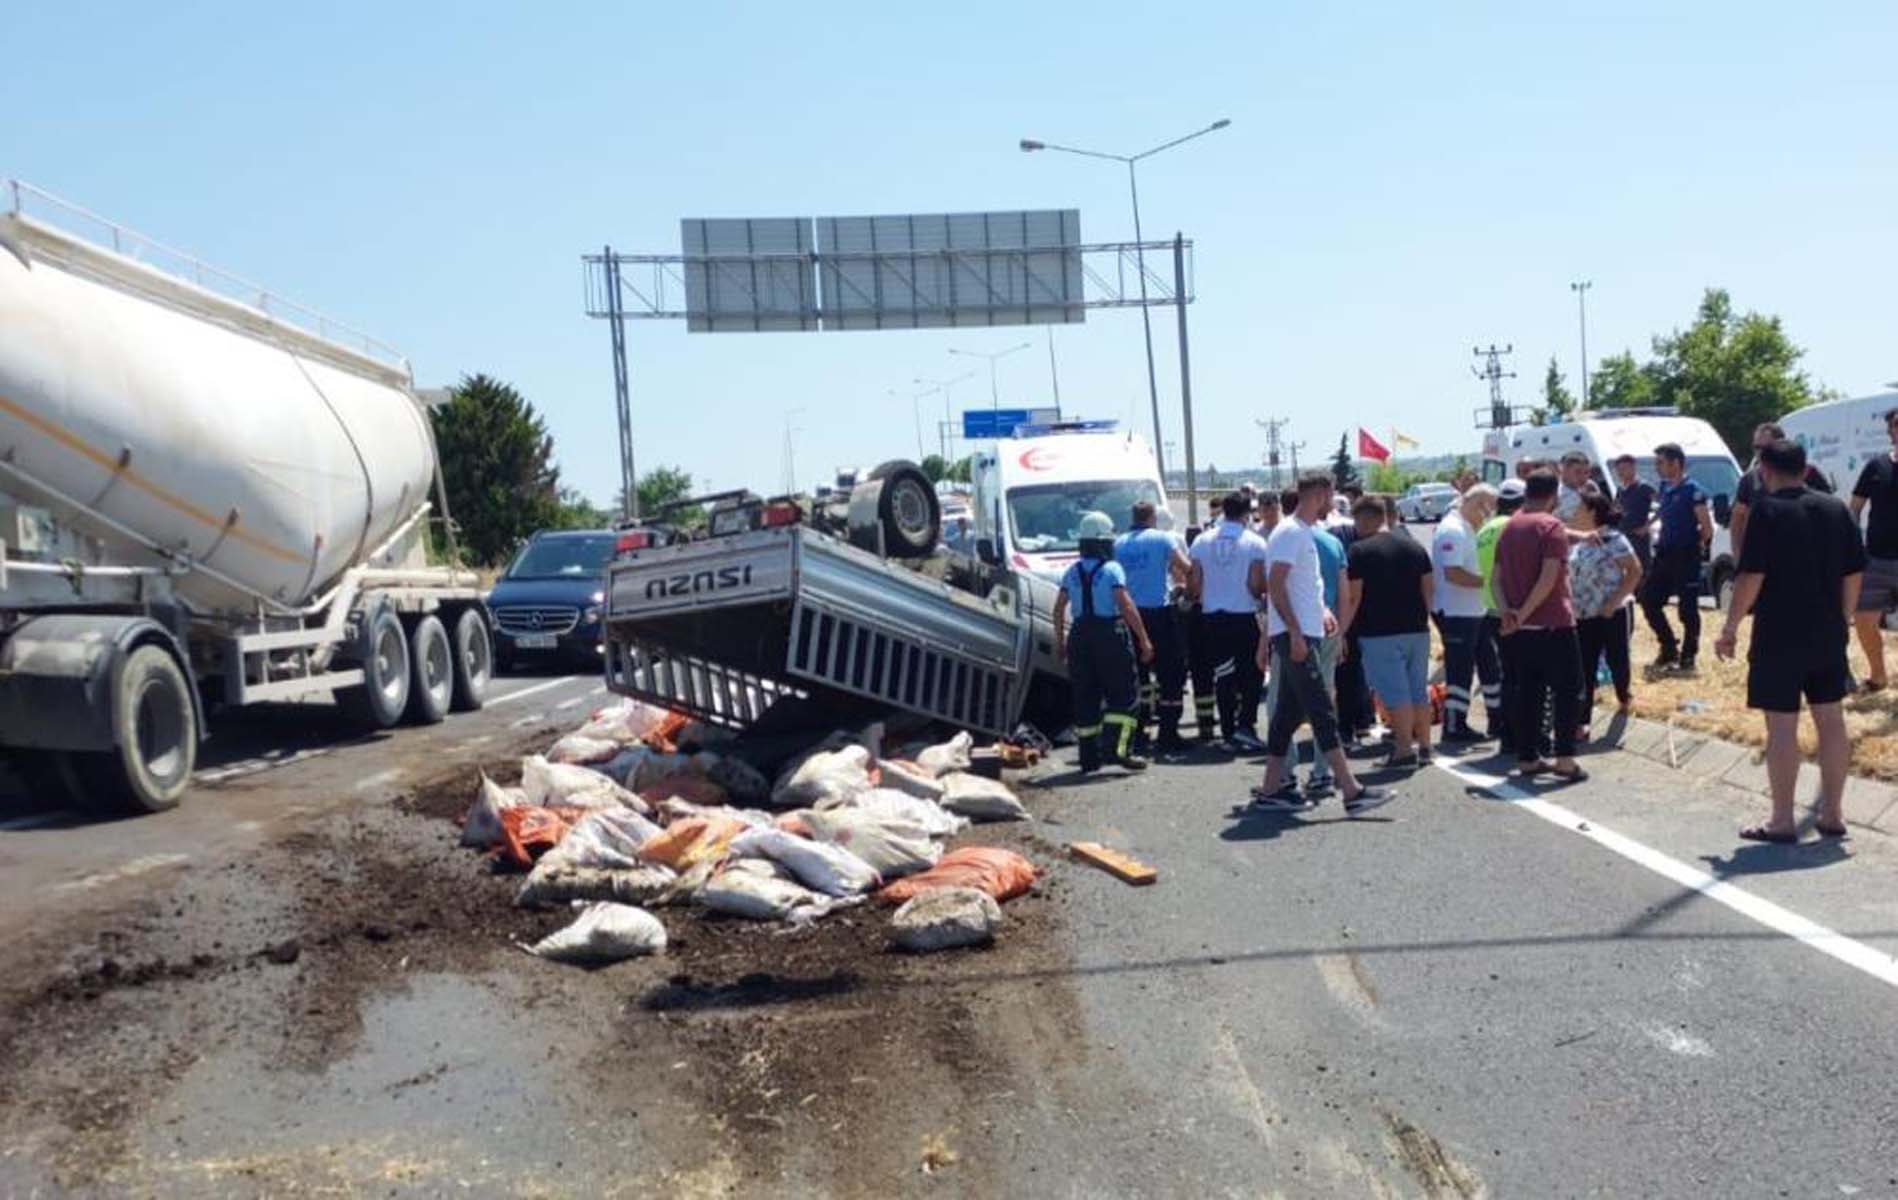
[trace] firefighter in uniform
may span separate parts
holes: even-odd
[[[1151,661],[1140,663],[1140,740],[1145,741],[1149,725],[1157,723],[1156,752],[1163,755],[1180,754],[1186,747],[1179,734],[1187,666],[1180,616],[1169,602],[1172,584],[1185,584],[1191,568],[1181,540],[1176,534],[1155,528],[1156,507],[1143,500],[1132,507],[1132,529],[1115,541],[1114,558],[1127,576],[1127,587],[1155,652]]]
[[[1138,610],[1128,594],[1126,576],[1120,565],[1113,561],[1113,524],[1105,514],[1090,511],[1079,520],[1079,559],[1064,573],[1053,613],[1056,655],[1066,659],[1072,688],[1074,719],[1082,772],[1092,772],[1108,761],[1132,770],[1146,769],[1147,762],[1132,752],[1136,727],[1136,661],[1150,661],[1154,653]],[[1070,636],[1067,619],[1071,610],[1075,615]]]

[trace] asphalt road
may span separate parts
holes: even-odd
[[[112,1184],[164,1194],[250,1194],[313,1189],[514,1194],[1236,1196],[1898,1195],[1898,843],[1875,834],[1790,848],[1743,845],[1733,833],[1763,802],[1631,755],[1593,755],[1587,783],[1530,793],[1485,774],[1498,763],[1444,764],[1395,780],[1399,801],[1358,821],[1331,806],[1290,818],[1239,812],[1257,766],[1213,756],[1135,776],[1078,777],[1058,761],[1021,789],[1038,822],[1006,830],[1047,867],[1049,896],[994,952],[932,958],[875,990],[827,1004],[825,967],[764,1005],[655,1016],[631,998],[684,965],[635,964],[591,974],[553,969],[499,945],[478,971],[435,957],[421,937],[389,946],[375,986],[350,1003],[354,1030],[334,1055],[292,1068],[252,1045],[203,1045],[206,1015],[240,1000],[236,1029],[303,997],[235,969],[136,991],[133,1012],[191,1051],[179,1073],[127,1074],[137,1099],[119,1132],[146,1164]],[[598,684],[582,679],[521,681],[482,714],[214,782],[177,813],[130,823],[0,825],[0,946],[55,931],[80,908],[133,913],[186,884],[228,939],[278,899],[222,868],[270,842],[310,857],[297,832],[341,810],[371,837],[405,781],[571,723]],[[766,1087],[737,1112],[710,1112],[682,1081],[744,1075],[768,1030],[823,1047],[787,1095]],[[39,1104],[63,1112],[43,1089],[2,1115],[0,1190],[41,1187]],[[1140,890],[1058,857],[1059,842],[1104,840],[1158,867],[1162,881]],[[745,1120],[790,1122],[765,1171]],[[916,1148],[941,1135],[957,1162],[922,1174]],[[834,1118],[825,1110],[841,1091],[864,1098]],[[905,1024],[917,1012],[955,1015],[939,1024]],[[1031,931],[1050,944],[1018,956]]]

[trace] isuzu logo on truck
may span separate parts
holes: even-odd
[[[646,599],[683,596],[749,585],[752,581],[753,566],[747,564],[690,572],[683,572],[647,580],[643,594]]]

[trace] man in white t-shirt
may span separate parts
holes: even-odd
[[[1298,790],[1286,760],[1299,725],[1310,722],[1316,754],[1326,757],[1350,817],[1388,802],[1390,794],[1359,784],[1343,751],[1334,706],[1319,669],[1323,639],[1337,635],[1335,616],[1325,608],[1318,550],[1310,528],[1323,519],[1331,494],[1330,477],[1316,473],[1298,481],[1299,507],[1276,528],[1267,548],[1268,632],[1270,637],[1272,670],[1279,679],[1278,698],[1265,742],[1266,767],[1263,785],[1254,793],[1253,808],[1264,811],[1295,813],[1312,805]]]
[[[1255,663],[1259,634],[1257,610],[1265,589],[1265,541],[1247,527],[1249,502],[1237,491],[1222,500],[1223,519],[1191,544],[1189,594],[1200,606],[1201,618],[1193,649],[1203,660],[1197,678],[1213,678],[1220,732],[1228,749],[1236,753],[1255,753],[1264,748],[1256,733],[1257,711],[1263,681]]]
[[[1444,673],[1447,692],[1441,738],[1446,743],[1481,741],[1469,724],[1472,673],[1479,677],[1491,730],[1499,727],[1501,696],[1501,671],[1495,640],[1485,636],[1484,621],[1487,605],[1475,534],[1495,512],[1498,495],[1496,488],[1486,483],[1471,486],[1438,525],[1430,543],[1436,605],[1435,616],[1444,648]]]
[[[1579,449],[1571,449],[1563,454],[1559,461],[1559,483],[1555,515],[1566,525],[1573,526],[1583,494],[1596,488],[1590,474],[1592,463],[1587,453]]]

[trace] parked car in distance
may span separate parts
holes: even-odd
[[[494,651],[496,669],[504,672],[530,659],[552,664],[600,666],[604,573],[614,554],[619,535],[613,530],[542,531],[533,535],[495,585],[487,600],[495,622]]]
[[[1458,494],[1450,484],[1440,482],[1414,483],[1397,501],[1398,512],[1403,521],[1415,523],[1430,523],[1440,521],[1455,501]]]

